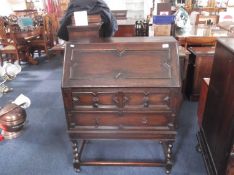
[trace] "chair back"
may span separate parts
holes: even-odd
[[[49,42],[49,43],[52,47],[53,43],[53,29],[51,16],[47,14],[47,16],[46,14],[43,18],[43,29],[44,37],[43,37],[45,42]]]
[[[8,26],[7,21],[2,17],[0,17],[0,40],[3,45],[6,41],[7,43],[7,33],[9,29]]]
[[[18,22],[18,17],[16,15],[12,14],[8,16],[8,20],[10,24],[17,24]]]
[[[49,14],[52,24],[52,35],[53,39],[52,37],[54,43],[58,43],[58,39],[57,35],[59,27],[59,23],[58,18],[55,14]]]
[[[17,41],[14,34],[16,30],[19,30],[19,26],[11,24],[6,19],[2,17],[0,17],[0,41],[1,45],[5,46],[9,45],[13,45],[16,46]]]

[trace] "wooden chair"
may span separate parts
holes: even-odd
[[[51,40],[54,42],[53,45],[56,43],[58,43],[58,39],[57,35],[59,27],[59,23],[58,18],[55,14],[49,14],[50,18],[52,22],[52,27],[51,36]]]
[[[44,51],[47,56],[48,52],[48,49],[53,46],[53,33],[52,31],[53,29],[51,17],[49,15],[45,15],[44,17],[43,15],[43,22],[41,28],[41,34],[38,38],[31,40],[29,44],[30,44],[31,54],[34,55],[34,52],[37,51],[38,51],[38,55],[41,56],[41,51]]]
[[[18,19],[19,18],[15,15],[12,14],[8,16],[7,19],[10,24],[17,24]]]
[[[196,17],[195,25],[202,24],[207,24],[208,20],[209,21],[213,24],[218,24],[219,20],[219,15],[213,15],[205,16],[200,14],[199,13]]]
[[[190,46],[215,46],[216,44],[216,38],[214,37],[199,37],[195,36],[197,37],[187,37],[185,40],[185,49],[186,49]]]
[[[4,18],[0,17],[0,46],[1,44],[0,51],[0,55],[1,65],[3,65],[3,55],[5,55],[5,58],[12,60],[10,61],[12,62],[16,60],[18,60],[20,64],[20,62],[23,57],[25,58],[27,57],[29,53],[28,51],[28,47],[27,43],[25,43],[18,41],[14,34],[15,32],[15,30],[19,30],[16,25],[10,25]],[[10,57],[10,58],[8,57],[9,55]]]

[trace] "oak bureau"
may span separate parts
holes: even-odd
[[[62,84],[62,91],[67,122],[68,133],[73,145],[73,151],[74,155],[73,164],[75,170],[79,171],[81,165],[110,165],[117,166],[121,165],[142,166],[161,166],[166,168],[166,173],[170,173],[172,166],[172,143],[175,141],[177,124],[176,120],[181,102],[181,85],[178,52],[177,44],[175,39],[171,37],[160,37],[154,38],[142,37],[113,38],[102,39],[91,42],[81,43],[70,42],[66,43],[64,62]],[[165,160],[157,162],[142,162],[138,161],[134,162],[98,161],[82,161],[80,155],[83,149],[85,141],[92,139],[135,139],[140,141],[147,140],[151,140],[160,141],[165,151]]]

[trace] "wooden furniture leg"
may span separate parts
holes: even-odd
[[[162,142],[163,148],[164,148],[165,160],[165,164],[166,174],[170,174],[171,173],[172,165],[173,167],[172,156],[172,149],[173,147],[172,142]]]
[[[80,172],[80,157],[78,149],[79,149],[78,141],[76,140],[72,140],[72,142],[73,146],[72,144],[73,150],[73,166],[76,172]]]
[[[81,160],[81,156],[85,142],[86,141],[82,140],[80,141],[80,145],[78,141],[79,140],[72,140],[73,154],[73,166],[76,172],[79,173],[80,171],[80,167],[81,163],[80,158]]]
[[[84,147],[87,142],[86,140],[79,140],[81,141],[75,140],[70,140],[72,141],[73,153],[73,166],[76,172],[78,173],[81,171],[80,168],[82,166],[137,166],[156,167],[165,167],[166,171],[166,174],[170,174],[173,165],[172,158],[172,150],[173,146],[171,141],[169,142],[160,142],[162,145],[164,150],[165,156],[165,160],[163,161],[152,162],[128,161],[109,161],[111,160],[101,161],[92,160],[90,161],[82,161],[81,158],[82,152]]]

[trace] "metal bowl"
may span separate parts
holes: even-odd
[[[17,137],[22,130],[25,124],[26,120],[26,110],[17,105],[12,103],[9,103],[0,110],[0,126],[3,130],[5,134],[3,134],[5,139],[10,138],[8,139]]]

